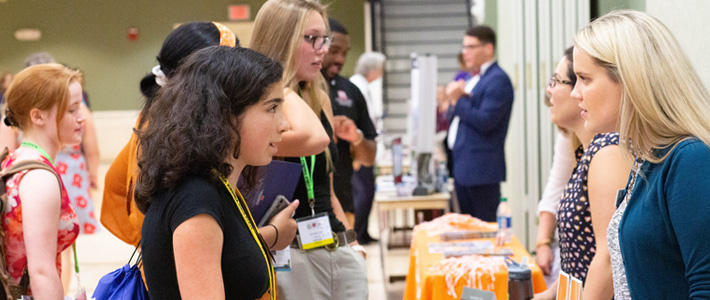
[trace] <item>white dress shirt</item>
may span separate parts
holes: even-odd
[[[495,58],[481,65],[479,74],[473,77],[467,81],[464,88],[464,92],[468,95],[472,95],[472,91],[480,80],[481,77],[487,70],[495,61]],[[457,132],[460,121],[460,116],[455,116],[452,121],[449,127],[447,142],[447,145],[450,150],[454,150],[453,149],[457,135]]]

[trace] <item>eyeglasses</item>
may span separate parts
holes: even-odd
[[[558,79],[556,75],[551,77],[550,78],[548,84],[549,86],[553,88],[558,84],[564,84],[568,85],[573,86],[573,84],[571,81]]]
[[[332,40],[333,39],[329,36],[324,36],[308,35],[304,35],[304,40],[312,45],[313,49],[315,50],[319,50],[323,48],[323,46],[328,47],[329,47]]]
[[[464,45],[462,46],[462,50],[472,50],[478,47],[484,46],[481,44],[472,44],[470,45]]]

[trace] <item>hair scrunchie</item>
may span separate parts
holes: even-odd
[[[4,124],[9,127],[18,127],[18,126],[14,119],[10,116],[11,114],[11,112],[9,108],[6,108],[5,111],[5,116],[3,120]]]
[[[217,28],[219,30],[220,34],[220,46],[225,46],[236,47],[236,37],[234,33],[228,28],[222,24],[221,24],[217,22],[212,22]]]
[[[167,84],[167,78],[166,76],[161,69],[161,65],[158,65],[152,68],[152,74],[154,74],[156,83],[160,86],[163,87]]]

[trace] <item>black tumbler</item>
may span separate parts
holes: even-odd
[[[531,271],[526,265],[518,264],[510,265],[509,263],[508,268],[508,275],[509,279],[508,284],[508,288],[509,300],[527,300],[532,299],[534,295],[533,293],[532,278]]]

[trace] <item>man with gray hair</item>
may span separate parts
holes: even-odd
[[[382,78],[384,66],[386,58],[384,54],[377,52],[365,52],[359,58],[355,70],[355,74],[350,77],[350,81],[357,86],[363,95],[367,104],[368,114],[378,133],[382,132],[383,125]],[[355,229],[360,234],[364,234],[363,243],[373,240],[367,233],[368,220],[374,198],[375,190],[375,180],[373,166],[358,165],[355,161],[354,166],[355,170],[352,177],[353,193],[354,202],[356,207],[355,214]],[[378,148],[382,149],[380,144]]]
[[[56,62],[52,55],[47,52],[34,52],[27,56],[25,60],[25,67],[27,67],[39,64],[56,63]]]
[[[362,54],[358,60],[355,70],[355,74],[350,77],[350,81],[358,87],[363,95],[367,103],[369,117],[375,125],[378,131],[381,131],[383,110],[381,91],[381,80],[379,85],[375,81],[379,80],[383,74],[384,65],[386,58],[384,54],[377,52],[367,52]]]

